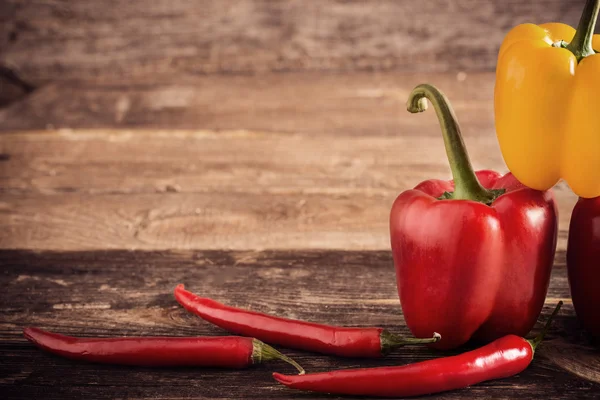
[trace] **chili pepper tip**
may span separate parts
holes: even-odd
[[[291,384],[291,381],[288,376],[277,372],[274,372],[272,375],[274,379],[281,383],[285,385],[287,385]]]
[[[25,338],[35,344],[39,343],[38,342],[38,337],[39,337],[45,334],[46,333],[42,330],[38,328],[34,327],[27,327],[23,329],[23,334]]]

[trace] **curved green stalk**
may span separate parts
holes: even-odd
[[[402,337],[392,333],[384,329],[380,334],[381,352],[383,355],[387,355],[394,349],[408,345],[412,345],[427,344],[435,343],[441,340],[441,335],[435,331],[431,338],[420,338]]]
[[[552,321],[560,309],[563,304],[563,301],[559,301],[559,302],[550,316],[541,332],[534,339],[528,340],[534,352],[539,345],[543,340],[548,331]]]
[[[280,360],[284,361],[292,365],[299,371],[299,375],[305,374],[305,370],[299,364],[289,357],[281,353],[274,348],[259,340],[253,338],[252,342],[253,346],[252,356],[252,361],[255,365],[261,363],[265,361]]]
[[[477,201],[486,204],[491,204],[505,190],[489,190],[483,187],[476,176],[468,155],[457,119],[448,99],[442,92],[433,85],[421,84],[412,91],[407,102],[407,110],[412,113],[424,112],[427,108],[427,99],[433,104],[437,114],[441,128],[447,155],[454,181],[455,189],[453,193],[447,193],[442,197],[446,199],[467,200]]]

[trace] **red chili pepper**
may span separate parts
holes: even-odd
[[[489,380],[509,377],[526,369],[533,359],[535,350],[545,335],[552,319],[563,303],[559,302],[541,334],[531,341],[514,335],[508,335],[478,349],[455,356],[430,360],[402,366],[340,370],[328,372],[307,374],[300,376],[290,376],[277,373],[272,374],[275,379],[286,386],[295,389],[343,395],[376,396],[403,397],[424,395],[462,388]]]
[[[393,334],[382,328],[352,328],[332,326],[276,317],[260,313],[227,306],[208,298],[202,298],[184,289],[184,285],[180,284],[176,287],[174,292],[177,300],[186,310],[228,331],[236,334],[255,337],[265,342],[279,345],[290,348],[348,357],[381,357],[398,347],[411,344],[434,343],[442,338],[437,334],[427,339],[403,338]]]
[[[543,306],[549,283],[557,240],[557,208],[551,191],[542,192],[525,187],[510,174],[503,176],[493,171],[480,171],[475,175],[469,159],[454,112],[445,95],[432,85],[419,85],[410,95],[407,108],[411,112],[425,111],[428,98],[435,107],[443,132],[444,141],[454,181],[430,180],[400,194],[395,201],[390,214],[390,234],[400,300],[407,326],[417,338],[431,331],[439,332],[444,339],[432,346],[445,349],[454,348],[465,343],[472,337],[487,342],[509,334],[523,336],[531,330]]]
[[[596,338],[600,339],[600,292],[598,284],[600,280],[600,268],[598,260],[600,259],[600,197],[588,199],[579,199],[571,215],[567,252],[567,259],[568,277],[573,303],[577,317],[584,328]]]
[[[38,328],[26,328],[23,335],[38,347],[51,353],[70,359],[101,363],[137,366],[157,367],[162,366],[193,366],[243,368],[266,361],[277,360],[283,360],[297,368],[300,373],[304,373],[303,369],[293,360],[266,344],[252,338],[231,336],[221,337],[130,337],[108,338],[78,338],[45,331]]]

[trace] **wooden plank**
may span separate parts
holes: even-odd
[[[291,194],[181,193],[117,195],[84,195],[68,193],[54,196],[2,195],[0,222],[3,228],[0,232],[0,248],[62,249],[102,249],[109,248],[132,249],[203,248],[259,249],[268,248],[379,248],[387,239],[387,220],[390,204],[382,195],[329,195]]]
[[[38,86],[49,81],[102,77],[108,81],[114,78],[153,82],[173,76],[218,73],[250,73],[270,71],[319,70],[337,71],[344,70],[493,70],[501,41],[510,28],[518,23],[560,21],[576,25],[583,7],[584,0],[548,0],[532,2],[513,0],[498,2],[491,0],[438,0],[425,2],[405,1],[345,1],[333,0],[314,2],[298,0],[283,2],[260,0],[187,1],[183,0],[137,1],[42,1],[25,2],[6,0],[0,9],[1,43],[0,63],[13,67],[26,80]]]
[[[4,134],[0,138],[0,189],[0,224],[6,228],[0,232],[0,247],[67,250],[115,248],[126,249],[246,249],[285,248],[389,249],[388,218],[391,205],[398,194],[425,179],[450,177],[441,139],[437,137],[312,137],[250,132],[172,131],[103,131]],[[494,135],[468,137],[475,166],[504,170]],[[570,212],[577,198],[561,183],[555,190],[560,210],[560,232],[559,249],[565,249]]]
[[[408,335],[398,302],[390,252],[298,251],[236,252],[224,251],[133,252],[121,251],[75,252],[41,252],[1,251],[0,256],[0,283],[4,289],[0,294],[0,335],[3,339],[0,348],[0,389],[6,398],[45,398],[52,399],[89,398],[308,398],[305,394],[285,389],[274,382],[270,375],[272,371],[288,371],[288,366],[276,363],[241,371],[231,371],[212,369],[134,368],[78,363],[48,355],[34,348],[21,337],[21,329],[31,325],[79,336],[164,335],[222,335],[227,333],[185,312],[173,299],[172,290],[177,283],[184,282],[189,289],[232,305],[288,317],[349,326],[381,326]],[[518,376],[486,383],[440,395],[440,399],[485,398],[538,398],[551,399],[574,398],[595,398],[600,388],[596,354],[587,336],[577,326],[570,301],[563,254],[559,254],[559,262],[555,267],[542,319],[546,318],[559,298],[566,301],[531,366]],[[404,364],[461,352],[474,347],[470,344],[463,349],[442,353],[419,347],[401,349],[383,360],[345,359],[283,349],[312,372],[343,368]],[[570,371],[576,362],[580,378],[565,371],[563,360]],[[530,335],[539,331],[540,323]]]
[[[67,131],[17,133],[0,135],[0,153],[5,155],[0,168],[0,186],[6,194],[58,194],[68,192],[91,194],[119,194],[152,193],[169,191],[187,193],[235,192],[248,193],[323,193],[346,194],[360,192],[392,195],[433,177],[449,178],[449,168],[441,135],[420,137],[409,132],[399,137],[330,137],[318,137],[249,131],[125,130],[75,130]],[[480,135],[466,138],[476,167],[505,170],[495,136]],[[414,117],[420,121],[434,122],[433,114]]]
[[[427,82],[437,85],[450,97],[467,134],[478,132],[493,133],[493,73],[393,73],[353,73],[335,74],[309,73],[267,74],[256,76],[214,76],[190,78],[179,77],[137,84],[126,81],[110,85],[103,78],[92,81],[59,83],[49,85],[39,89],[23,100],[0,110],[0,130],[72,128],[136,128],[244,130],[286,133],[380,136],[415,135],[440,135],[435,118],[418,118],[407,113],[405,106],[408,95],[416,85]]]

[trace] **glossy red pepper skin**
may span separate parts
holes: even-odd
[[[397,397],[417,396],[462,388],[484,381],[512,376],[526,369],[534,357],[532,346],[527,340],[517,336],[509,335],[478,349],[455,356],[430,360],[402,366],[339,370],[330,372],[314,373],[298,376],[292,376],[275,373],[273,375],[275,379],[286,386],[294,389],[343,395]]]
[[[443,349],[455,348],[474,338],[485,341],[490,341],[509,334],[524,336],[533,326],[543,306],[549,283],[557,239],[557,210],[552,193],[533,190],[522,185],[510,173],[504,176],[488,170],[475,173],[484,188],[491,189],[507,189],[490,206],[470,200],[437,200],[442,194],[453,190],[452,181],[430,180],[400,194],[393,205],[390,217],[391,242],[402,309],[408,327],[415,336],[434,330],[442,335],[443,340],[431,346]]]
[[[246,336],[251,336],[268,343],[296,349],[346,357],[369,358],[380,358],[393,348],[412,343],[416,344],[438,341],[439,337],[427,339],[399,338],[382,328],[353,328],[332,326],[272,316],[265,314],[228,306],[208,298],[200,297],[184,289],[184,285],[179,284],[175,289],[174,294],[177,301],[188,311],[213,324],[233,333]]]
[[[571,215],[567,252],[567,259],[568,277],[573,304],[578,318],[584,328],[596,338],[600,340],[600,197],[588,199],[579,199]]]
[[[273,373],[274,378],[284,385],[295,389],[344,395],[400,397],[408,397],[436,393],[465,387],[489,380],[504,378],[517,374],[526,369],[532,360],[536,349],[543,340],[553,319],[564,303],[560,300],[540,333],[535,339],[529,340],[513,335],[508,335],[494,341],[483,347],[455,356],[430,360],[402,366],[373,368],[351,369],[309,374],[299,377]]]
[[[253,343],[251,338],[241,337],[131,337],[109,338],[78,338],[45,331],[37,328],[25,328],[24,333],[25,337],[39,347],[51,353],[70,359],[99,363],[138,366],[207,366],[237,368],[244,368],[252,364]]]
[[[297,368],[300,373],[304,373],[302,367],[292,360],[271,347],[253,338],[232,336],[220,337],[130,337],[108,338],[80,338],[67,336],[30,327],[24,329],[24,336],[38,347],[46,351],[68,359],[99,363],[134,366],[155,367],[219,367],[237,369],[245,368],[253,364],[277,359],[285,361]]]
[[[445,349],[457,347],[474,338],[484,341],[490,341],[508,334],[524,335],[532,328],[543,305],[548,286],[557,241],[557,209],[552,193],[533,190],[519,183],[511,173],[504,176],[492,171],[475,172],[469,158],[456,116],[446,96],[434,86],[421,83],[410,93],[406,109],[413,114],[427,110],[429,100],[434,107],[440,124],[453,181],[430,180],[400,194],[394,202],[390,215],[390,237],[401,304],[407,325],[415,336],[426,330],[433,330],[442,334],[443,340],[431,346]]]

